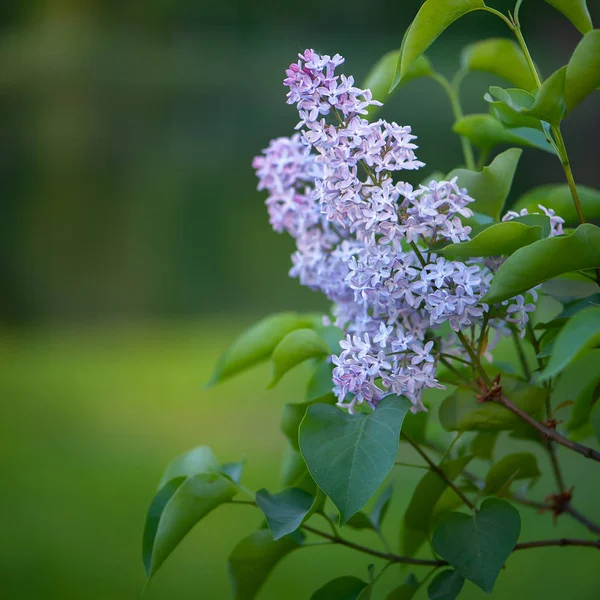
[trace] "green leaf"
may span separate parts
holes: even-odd
[[[285,374],[294,367],[311,358],[321,358],[331,354],[331,350],[327,342],[312,329],[296,329],[284,337],[275,348],[272,355],[273,365],[273,375],[271,380],[267,387],[272,389]]]
[[[543,282],[568,272],[600,267],[600,228],[590,224],[584,224],[579,226],[573,234],[544,239],[519,249],[502,264],[492,281],[490,289],[481,302],[492,304],[501,302],[528,290]]]
[[[401,534],[401,550],[403,554],[413,556],[428,536],[432,515],[436,505],[447,487],[447,482],[433,471],[427,471],[421,479],[414,490],[410,501],[404,516],[404,527]],[[442,463],[441,468],[451,482],[457,478],[463,471],[472,459],[472,456],[465,456]]]
[[[158,488],[162,488],[166,483],[172,479],[182,477],[188,477],[200,473],[218,473],[221,469],[219,463],[210,447],[206,446],[198,446],[182,454],[173,460],[165,470],[159,483]]]
[[[568,18],[583,35],[593,28],[592,20],[586,5],[586,0],[546,0],[546,2],[560,11],[563,15]]]
[[[532,94],[520,88],[510,88],[506,89],[496,86],[490,86],[489,93],[483,97],[490,105],[493,114],[503,123],[509,127],[526,127],[538,129],[543,132],[543,126],[540,120],[530,116],[526,116],[522,114],[522,109],[530,109],[535,104],[535,96]]]
[[[577,46],[567,66],[565,85],[565,94],[566,108],[570,112],[600,85],[600,29],[587,32]]]
[[[558,215],[565,219],[566,223],[571,225],[580,224],[568,185],[559,185],[551,184],[534,188],[527,192],[516,201],[511,209],[518,212],[524,208],[532,212],[539,212],[538,204],[541,204],[547,208],[555,210]],[[600,192],[584,186],[576,186],[584,215],[591,220],[600,220]]]
[[[521,525],[519,512],[506,501],[494,498],[484,500],[479,511],[472,516],[459,513],[451,513],[441,520],[433,534],[432,542],[434,550],[454,567],[460,575],[474,583],[488,594],[492,591],[496,579],[506,560],[511,553],[518,539]]]
[[[362,87],[371,91],[373,99],[385,103],[388,97],[391,93],[390,89],[393,82],[400,51],[394,50],[383,55],[372,68],[365,80]],[[376,109],[379,107],[370,107]],[[374,113],[370,110],[370,114]]]
[[[453,569],[447,569],[437,574],[432,581],[428,588],[428,594],[429,600],[455,600],[461,592],[464,583],[464,579],[458,572]]]
[[[290,488],[276,494],[271,494],[265,489],[259,490],[256,494],[256,503],[265,515],[268,526],[272,533],[273,539],[277,540],[288,534],[298,529],[308,514],[314,502],[314,498],[304,490],[297,488]]]
[[[390,591],[386,597],[386,600],[411,600],[415,595],[419,589],[418,583],[406,583],[397,587]]]
[[[505,79],[518,87],[532,92],[538,88],[521,49],[514,41],[504,38],[492,38],[474,43],[465,47],[461,54],[461,66],[469,70],[481,71],[494,74]]]
[[[239,484],[241,480],[242,472],[243,472],[244,461],[238,462],[231,462],[220,465],[220,473],[230,478],[234,483]]]
[[[305,402],[310,402],[323,401],[327,403],[333,398],[335,400],[333,393],[333,379],[332,374],[333,368],[333,364],[326,361],[321,361],[316,368],[308,383],[305,398]]]
[[[330,354],[339,354],[341,348],[339,344],[341,340],[343,340],[345,336],[344,332],[339,328],[335,326],[320,326],[315,329],[318,335],[326,342],[330,349]]]
[[[600,444],[600,402],[596,402],[591,412],[590,417],[590,423],[595,436]]]
[[[477,433],[471,442],[470,449],[473,455],[483,460],[492,461],[493,457],[494,449],[499,433],[498,431],[482,431]]]
[[[448,26],[461,17],[471,11],[484,8],[484,0],[426,0],[420,9],[411,25],[406,37],[402,51],[400,72],[402,76],[407,72],[413,62],[424,53],[427,49]]]
[[[152,577],[180,542],[196,523],[220,505],[230,500],[237,492],[237,486],[226,477],[212,473],[200,473],[185,479],[181,477],[170,481],[165,488],[159,491],[149,510],[144,535],[144,561],[148,578]]]
[[[514,453],[504,457],[490,468],[486,477],[483,493],[490,495],[501,495],[508,491],[512,481],[516,480],[533,479],[539,477],[541,474],[538,468],[536,457],[529,453]]]
[[[503,206],[511,187],[513,179],[522,150],[512,148],[496,156],[490,165],[486,167],[480,172],[463,169],[455,169],[447,177],[448,181],[457,176],[457,184],[461,187],[467,188],[469,195],[476,200],[470,205],[471,209],[479,213],[487,215],[497,220],[499,219]]]
[[[376,410],[370,414],[362,413],[351,415],[333,406],[318,404],[310,406],[300,426],[299,442],[301,451],[313,479],[339,509],[343,524],[364,505],[377,489],[393,466],[397,453],[400,429],[411,402],[401,397],[388,397],[381,401]]]
[[[588,349],[600,344],[600,307],[591,307],[580,312],[570,319],[558,335],[554,343],[552,355],[548,364],[541,375],[543,379],[547,379],[562,371],[568,365],[583,354]]]
[[[496,118],[487,114],[472,114],[459,119],[453,126],[454,132],[467,138],[475,145],[483,150],[488,152],[495,146],[499,144],[507,144],[538,148],[555,154],[555,150],[548,144],[544,135],[539,131],[523,127],[516,129],[510,129],[506,127]]]
[[[464,387],[458,387],[453,393],[444,400],[440,408],[439,417],[441,425],[448,431],[492,431],[509,430],[520,423],[520,418],[502,406],[492,401],[484,402],[478,402],[472,389]],[[502,382],[503,389],[512,402],[530,415],[534,415],[542,409],[547,393],[547,389],[531,386],[518,379],[505,375]]]
[[[530,244],[542,238],[543,232],[542,228],[538,226],[530,226],[517,222],[507,221],[492,225],[466,242],[450,244],[439,250],[442,254],[457,258],[483,257],[505,255],[510,255],[520,248]]]
[[[410,66],[404,74],[401,74],[401,60],[404,46],[412,25],[407,28],[404,34],[399,52],[396,53],[396,59],[395,70],[393,76],[393,80],[388,93],[392,94],[397,87],[405,84],[414,79],[433,75],[435,72],[428,58],[424,55],[419,56]]]
[[[343,576],[330,581],[318,590],[311,596],[311,600],[358,600],[362,592],[370,585],[360,579],[352,576]]]
[[[307,316],[302,316],[295,313],[279,313],[268,317],[260,321],[241,334],[222,356],[208,385],[210,386],[223,381],[268,359],[281,340],[290,332],[300,328],[311,327],[312,319]]]
[[[380,530],[389,508],[393,493],[393,485],[391,484],[384,488],[376,500],[371,510],[369,517],[375,529]]]
[[[359,530],[363,530],[367,529],[371,530],[375,530],[374,526],[368,515],[361,511],[359,511],[352,516],[346,523],[346,527],[347,526],[353,529]]]
[[[260,589],[278,562],[291,552],[301,546],[304,538],[301,532],[296,532],[278,540],[274,541],[269,530],[264,529],[258,531],[243,539],[233,550],[229,557],[228,564],[228,569],[234,600],[253,600]]]
[[[567,427],[571,430],[575,430],[585,425],[588,421],[593,402],[593,398],[596,387],[600,381],[600,349],[593,349],[574,361],[566,367],[558,380],[552,393],[553,404],[559,405],[569,401],[574,402]]]
[[[567,67],[563,66],[547,78],[537,92],[534,104],[531,108],[520,110],[524,115],[538,118],[549,123],[557,126],[563,118],[566,110],[564,95],[565,83],[565,78]]]
[[[281,479],[284,487],[297,487],[313,495],[317,494],[317,486],[309,473],[305,462],[300,453],[289,447],[284,451]]]
[[[423,443],[426,441],[427,431],[427,426],[429,419],[430,412],[425,412],[423,411],[416,414],[410,416],[410,417],[403,425],[403,431],[415,441],[419,443]]]

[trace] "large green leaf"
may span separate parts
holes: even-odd
[[[472,114],[459,119],[453,126],[454,132],[467,138],[476,146],[485,151],[489,151],[497,145],[506,144],[538,148],[553,153],[553,149],[546,141],[544,134],[540,131],[524,127],[512,129],[508,128],[496,118],[488,114]]]
[[[312,329],[302,328],[304,329],[297,329],[287,334],[279,343],[274,350],[272,355],[273,365],[273,376],[267,388],[273,388],[285,374],[294,367],[311,358],[322,358],[332,353],[327,342],[316,332]]]
[[[360,413],[351,415],[333,406],[318,404],[309,407],[300,426],[299,442],[301,451],[313,479],[339,509],[342,522],[345,522],[365,504],[378,488],[393,465],[397,454],[400,430],[405,416],[411,404],[406,398],[390,396],[381,401],[376,410],[372,414]]]
[[[492,281],[490,289],[481,301],[490,304],[499,303],[528,290],[550,279],[569,272],[600,267],[600,228],[590,224],[584,224],[579,226],[573,234],[544,239],[519,249],[502,264]]]
[[[490,256],[509,255],[522,247],[530,244],[542,238],[543,232],[542,228],[538,226],[529,226],[519,222],[507,221],[492,225],[466,242],[450,244],[441,249],[440,253],[456,258],[486,257]]]
[[[308,316],[302,316],[295,313],[280,313],[268,317],[260,321],[241,334],[222,356],[208,385],[212,385],[225,380],[269,358],[280,341],[290,332],[300,328],[311,327],[313,320]]]
[[[439,411],[440,424],[448,431],[480,431],[509,430],[521,422],[519,417],[496,402],[478,402],[472,389],[464,387],[459,387],[443,401]],[[502,380],[503,392],[520,408],[532,416],[542,409],[547,393],[547,389],[531,386],[518,379],[505,375]]]
[[[453,569],[447,569],[437,574],[428,587],[428,594],[429,600],[455,600],[461,592],[464,583],[464,579],[458,572]]]
[[[410,27],[403,45],[401,60],[401,75],[405,74],[416,59],[424,53],[427,49],[447,27],[462,16],[474,10],[483,9],[485,6],[483,0],[426,0],[420,9]]]
[[[536,457],[529,453],[515,453],[503,457],[503,458],[491,467],[486,476],[483,493],[490,495],[504,495],[508,490],[512,481],[517,480],[534,479],[540,476],[541,474],[538,468]]]
[[[233,550],[228,559],[228,569],[234,600],[253,600],[260,589],[278,562],[288,554],[302,545],[304,537],[300,532],[295,532],[278,540],[274,541],[269,530],[264,529],[258,531],[243,539]]]
[[[541,204],[547,208],[551,208],[569,224],[578,224],[579,220],[573,202],[570,190],[566,184],[550,184],[534,188],[523,195],[513,205],[512,210],[519,211],[524,208],[532,212],[539,212],[538,204]],[[576,186],[583,212],[587,219],[592,220],[600,219],[600,191],[584,186]]]
[[[551,357],[549,362],[542,374],[542,378],[547,379],[562,371],[566,366],[579,357],[588,349],[600,344],[600,307],[591,307],[578,313],[568,321],[555,340]]]
[[[556,8],[565,15],[582,34],[586,33],[594,27],[586,4],[586,0],[546,0],[546,2]]]
[[[481,172],[464,169],[455,169],[448,176],[449,180],[456,176],[458,185],[467,189],[470,196],[476,200],[469,207],[476,212],[487,215],[497,220],[499,219],[503,206],[511,187],[513,179],[522,150],[512,148],[496,156],[490,165],[484,168]]]
[[[404,524],[401,534],[401,553],[413,556],[427,538],[434,509],[438,501],[447,487],[447,481],[443,479],[433,471],[427,471],[416,486],[404,516]],[[440,467],[451,482],[459,476],[471,460],[473,456],[465,456],[443,463]]]
[[[313,496],[301,489],[297,488],[291,488],[275,494],[270,493],[265,489],[258,490],[256,494],[256,503],[265,515],[267,523],[275,541],[290,533],[298,529],[307,516],[313,504],[314,500]]]
[[[600,29],[587,32],[577,46],[567,66],[565,85],[565,94],[566,108],[570,112],[600,85]]]
[[[144,561],[148,578],[152,577],[180,542],[196,523],[217,507],[231,499],[238,492],[237,487],[229,478],[213,473],[200,473],[189,477],[172,479],[164,488],[159,491],[149,510],[144,535]]]
[[[198,446],[184,453],[173,460],[166,468],[159,483],[158,488],[162,488],[166,483],[172,479],[182,477],[188,477],[200,473],[218,473],[221,469],[218,461],[210,447],[206,446]]]
[[[503,78],[520,88],[530,91],[537,90],[536,82],[520,47],[512,40],[505,38],[492,38],[473,43],[464,48],[461,55],[461,63],[464,68],[471,70],[482,71],[494,74]]]
[[[518,539],[521,526],[519,512],[504,500],[489,498],[484,501],[479,511],[472,515],[452,513],[441,520],[434,532],[432,542],[435,551],[455,568],[460,575],[474,583],[488,594],[492,591],[495,581],[507,558],[511,554]]]
[[[356,577],[350,576],[342,576],[329,582],[319,589],[311,596],[311,600],[358,600],[362,595],[363,591],[370,585]]]

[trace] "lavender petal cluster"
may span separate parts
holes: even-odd
[[[345,60],[340,55],[326,56],[307,49],[286,71],[287,103],[297,105],[299,120],[293,137],[275,139],[253,163],[259,179],[259,189],[268,191],[267,206],[272,226],[279,232],[287,231],[296,241],[290,274],[308,287],[322,292],[333,302],[332,321],[346,333],[338,354],[332,357],[334,390],[341,405],[351,412],[362,402],[374,408],[386,395],[395,394],[409,397],[414,411],[425,410],[421,396],[425,389],[442,387],[435,377],[441,351],[461,357],[455,332],[480,325],[490,307],[480,301],[488,289],[495,269],[484,261],[457,262],[435,253],[435,245],[445,241],[456,243],[468,240],[471,230],[463,221],[473,215],[469,205],[474,200],[453,181],[433,181],[417,188],[394,177],[399,171],[413,171],[425,165],[415,157],[416,143],[410,127],[383,120],[367,121],[369,107],[379,105],[370,92],[356,87],[353,77],[335,73]],[[519,296],[504,307],[508,320],[524,328],[532,305]],[[559,218],[549,214],[554,232],[560,230]],[[442,336],[440,326],[448,324],[449,332]],[[498,319],[498,329],[505,322]]]

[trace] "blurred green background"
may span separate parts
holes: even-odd
[[[324,300],[287,277],[293,243],[270,230],[261,194],[257,193],[250,160],[272,137],[289,134],[297,119],[281,84],[284,69],[304,47],[347,56],[346,70],[361,80],[380,55],[399,46],[403,32],[420,5],[420,0],[272,3],[265,0],[223,0],[211,4],[194,0],[13,0],[0,6],[0,174],[3,212],[0,227],[0,398],[2,489],[0,496],[0,597],[20,599],[125,599],[139,597],[144,583],[140,546],[144,515],[163,467],[173,456],[199,443],[210,444],[223,462],[247,455],[247,486],[275,488],[284,439],[277,429],[282,402],[301,399],[305,372],[292,373],[275,391],[265,392],[266,366],[209,392],[202,389],[220,352],[238,331],[254,319],[274,310],[324,308]],[[150,599],[229,598],[225,562],[228,551],[261,520],[245,507],[224,507],[201,523],[159,573],[144,596]],[[515,554],[498,582],[494,598],[597,598],[600,581],[598,554],[587,549],[549,549]],[[400,90],[381,114],[414,128],[427,169],[448,171],[461,162],[458,140],[451,133],[451,112],[438,85],[419,80]],[[278,568],[261,598],[303,600],[319,585],[339,574],[366,574],[367,559],[341,549],[315,548],[292,555]],[[570,23],[541,0],[527,0],[522,10],[523,25],[536,60],[545,74],[564,63],[580,37]],[[599,188],[598,150],[600,97],[596,94],[566,121],[565,134],[578,182]],[[489,14],[471,14],[445,33],[429,54],[438,69],[450,74],[457,64],[459,48],[472,40],[509,33]],[[600,478],[578,457],[564,456],[579,509],[600,518]],[[550,154],[526,150],[510,198],[537,184],[562,181],[560,166]],[[587,532],[565,517],[552,529],[550,516],[521,511],[525,520],[522,539],[564,535],[585,536]],[[492,78],[479,74],[468,78],[463,96],[466,111],[486,111],[482,95]],[[392,511],[399,516],[421,472],[395,472],[397,494]],[[396,566],[386,573],[385,582],[401,582],[406,575]],[[533,492],[539,499],[552,488],[544,478]],[[600,6],[588,0],[595,21],[600,21]],[[484,597],[469,585],[465,598]],[[505,10],[511,4],[499,1],[490,4]],[[357,538],[377,544],[366,532]]]

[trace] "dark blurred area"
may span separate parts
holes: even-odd
[[[272,137],[290,134],[296,121],[294,108],[286,105],[282,81],[284,69],[305,46],[346,56],[345,70],[360,81],[380,55],[398,46],[405,29],[421,4],[420,0],[329,3],[307,0],[301,4],[224,0],[212,3],[185,0],[120,1],[96,0],[48,0],[44,2],[5,2],[0,10],[0,126],[2,133],[0,163],[3,215],[0,237],[0,316],[5,322],[102,320],[115,318],[182,317],[232,312],[256,315],[275,309],[323,307],[322,299],[286,277],[292,241],[271,231],[251,167],[251,159]],[[449,170],[461,162],[458,141],[451,131],[451,113],[440,87],[429,80],[408,84],[389,103],[382,115],[414,127],[428,169]],[[540,0],[523,4],[522,22],[535,58],[545,73],[565,63],[580,34],[562,15]],[[428,52],[437,68],[449,74],[457,67],[460,46],[483,37],[511,35],[502,22],[488,14],[472,13],[451,27]],[[592,186],[600,184],[596,153],[586,149],[599,133],[600,123],[592,117],[600,102],[594,97],[564,124],[577,180]],[[511,198],[529,187],[547,181],[562,182],[559,162],[542,152],[526,150]],[[468,111],[485,112],[483,95],[492,78],[477,73],[467,79],[462,99]],[[500,9],[513,8],[509,2],[492,3]]]

